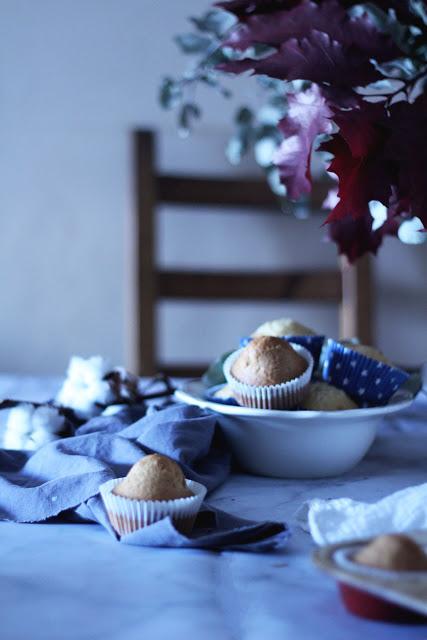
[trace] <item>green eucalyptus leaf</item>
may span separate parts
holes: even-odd
[[[190,21],[196,26],[199,31],[213,34],[218,38],[222,38],[233,26],[236,22],[236,18],[231,14],[225,11],[214,9],[207,12],[202,17],[191,17]]]
[[[275,53],[276,49],[268,45],[259,43],[252,46],[247,49],[243,52],[243,57],[258,60],[262,59],[271,55]]]
[[[209,54],[204,63],[210,67],[215,67],[218,65],[229,61],[230,59],[225,51],[230,48],[225,47],[219,47]]]
[[[279,171],[277,167],[273,165],[269,165],[271,166],[267,168],[266,173],[268,182],[271,189],[275,195],[285,198],[286,194],[286,187],[281,183]]]
[[[182,98],[182,90],[180,84],[169,77],[165,77],[162,81],[160,86],[159,95],[159,101],[161,106],[165,109],[169,110],[174,108],[178,105]]]
[[[278,146],[277,141],[274,137],[266,136],[258,138],[254,145],[254,153],[257,164],[263,168],[268,167],[272,164],[274,154],[276,151]]]
[[[235,121],[237,125],[242,126],[247,126],[251,125],[254,119],[254,114],[249,108],[245,106],[240,108],[237,112],[235,116]]]
[[[202,53],[206,52],[211,45],[212,41],[211,37],[204,36],[194,33],[189,33],[185,34],[182,34],[175,36],[174,40],[184,54],[189,54]]]
[[[230,164],[235,165],[239,164],[249,148],[243,137],[237,133],[231,137],[226,146],[225,154]]]
[[[202,379],[203,384],[207,387],[215,386],[227,382],[223,373],[223,365],[227,357],[233,352],[232,350],[225,353],[218,358],[213,362],[211,364],[205,373],[203,374]]]
[[[203,83],[209,85],[207,86],[216,87],[218,86],[218,80],[216,74],[210,72],[206,72],[199,75],[199,80]]]
[[[201,115],[201,111],[199,107],[194,103],[185,103],[180,110],[178,117],[178,129],[180,137],[188,137],[194,120],[199,119]]]
[[[228,99],[232,97],[233,94],[232,93],[229,89],[223,86],[219,86],[219,89],[223,97]]]
[[[412,12],[417,16],[427,25],[427,12],[425,3],[421,0],[409,0],[409,5]]]

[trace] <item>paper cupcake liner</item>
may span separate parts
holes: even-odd
[[[240,349],[231,354],[224,363],[224,374],[238,401],[241,405],[253,408],[270,409],[290,409],[298,405],[302,400],[307,387],[311,379],[313,368],[313,358],[310,352],[300,345],[292,344],[293,349],[307,361],[307,370],[299,377],[294,379],[277,385],[259,386],[250,385],[240,382],[232,375],[231,370],[234,362],[239,356],[243,349]]]
[[[363,406],[385,405],[393,395],[410,376],[405,371],[375,360],[353,350],[333,340],[329,339],[326,344],[322,355],[323,361],[321,369],[322,379],[327,382],[343,390]]]
[[[116,532],[121,536],[131,533],[136,530],[150,525],[168,516],[172,519],[177,528],[181,531],[186,533],[190,532],[207,491],[206,487],[196,481],[186,480],[187,487],[195,496],[169,500],[137,500],[115,495],[112,490],[125,478],[117,478],[106,482],[100,486],[100,492],[111,523]]]
[[[321,335],[312,335],[308,336],[282,336],[283,339],[294,344],[297,344],[303,347],[309,351],[313,357],[315,370],[318,367],[321,353],[325,339],[325,336]],[[254,337],[244,337],[240,339],[240,347],[245,347]]]

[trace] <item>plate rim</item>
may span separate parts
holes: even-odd
[[[409,407],[413,402],[415,398],[412,398],[391,404],[379,407],[360,408],[336,411],[281,410],[257,409],[227,404],[216,403],[204,398],[200,394],[195,394],[187,387],[196,384],[206,389],[200,377],[182,382],[180,386],[174,393],[175,398],[187,404],[195,404],[200,407],[208,409],[221,414],[239,417],[290,419],[306,421],[322,418],[327,418],[333,421],[352,420],[359,420],[363,418],[380,417],[399,412]]]

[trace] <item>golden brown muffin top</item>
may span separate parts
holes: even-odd
[[[315,331],[289,318],[279,318],[274,320],[268,321],[260,325],[252,334],[253,337],[262,336],[272,336],[276,337],[287,336],[297,336],[316,335]]]
[[[308,367],[307,361],[295,351],[287,341],[281,338],[266,336],[260,336],[252,340],[242,351],[231,368],[232,375],[242,383],[254,386],[266,386],[280,384],[301,376]]]
[[[355,409],[359,407],[344,391],[324,382],[314,382],[309,384],[304,400],[301,404],[301,408],[305,410],[322,411],[331,411]]]
[[[154,454],[146,456],[133,465],[125,478],[113,490],[114,494],[128,498],[142,500],[172,500],[180,498],[189,497],[193,495],[186,485],[185,478],[178,464],[169,458],[158,454]]]
[[[395,571],[427,571],[427,557],[424,551],[419,545],[406,535],[396,534],[390,534],[377,537],[361,549],[353,558],[356,563],[378,568]]]

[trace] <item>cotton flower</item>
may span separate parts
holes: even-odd
[[[70,361],[67,372],[67,376],[55,399],[59,405],[73,409],[77,416],[82,419],[88,419],[100,413],[102,409],[98,405],[106,405],[111,404],[114,400],[114,395],[108,381],[104,379],[106,375],[111,369],[108,362],[100,356],[95,356],[85,359],[77,356],[73,356]]]

